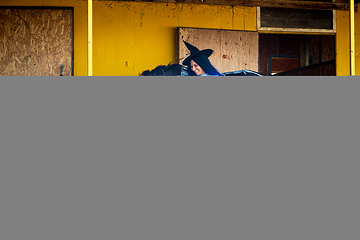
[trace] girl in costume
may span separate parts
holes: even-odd
[[[183,65],[186,65],[188,70],[189,76],[222,76],[210,62],[208,58],[210,57],[214,50],[210,49],[200,50],[186,41],[183,42],[190,51],[190,56],[189,56],[183,61]]]

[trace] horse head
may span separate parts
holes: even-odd
[[[152,70],[148,70],[144,71],[139,75],[142,76],[188,76],[188,74],[186,69],[187,68],[179,64],[168,64],[167,66],[163,65],[160,65],[156,67],[156,68]]]

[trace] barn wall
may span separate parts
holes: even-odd
[[[247,7],[217,6],[177,4],[148,3],[105,1],[94,0],[94,47],[93,51],[94,57],[93,74],[107,76],[116,75],[138,75],[142,70],[153,68],[159,64],[165,64],[171,61],[176,62],[176,27],[213,28],[236,30],[256,30],[256,8]],[[43,6],[74,7],[74,75],[87,75],[87,0],[0,0],[0,6]],[[349,42],[348,11],[337,11],[336,58],[336,64],[337,76],[349,75]],[[360,76],[360,41],[356,41],[356,74]],[[356,32],[360,32],[360,11],[355,13],[355,22]]]
[[[94,1],[93,12],[93,75],[98,76],[127,75],[137,75],[145,69],[153,68],[158,65],[176,61],[176,27],[211,28],[241,30],[256,30],[256,8],[242,7],[177,4],[149,3],[105,1]],[[0,6],[59,6],[74,7],[74,75],[87,75],[87,0],[82,0],[0,0]]]
[[[94,75],[137,75],[144,70],[153,68],[160,64],[164,64],[177,61],[176,50],[177,43],[176,39],[177,27],[209,28],[224,29],[247,30],[256,30],[256,23],[255,19],[256,13],[255,8],[220,6],[177,4],[147,3],[115,2],[94,2],[94,41]]]

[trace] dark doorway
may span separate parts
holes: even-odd
[[[313,76],[319,75],[328,76],[335,75],[335,66],[334,62],[335,56],[335,35],[313,35],[291,34],[259,34],[259,72],[265,75],[270,75],[277,74],[284,71],[288,71],[296,69],[299,71],[298,75],[302,75],[301,70],[306,68],[306,75]],[[328,62],[332,66],[327,66],[325,71],[317,69],[317,66],[324,68],[324,63]],[[308,70],[311,65],[313,70]],[[297,71],[293,71],[292,75]]]

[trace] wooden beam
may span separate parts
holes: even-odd
[[[308,36],[306,35],[299,35],[300,50],[299,53],[299,63],[300,67],[310,66],[309,65],[309,43]]]
[[[349,2],[345,3],[329,2],[303,1],[298,1],[284,0],[286,1],[278,0],[111,0],[114,1],[141,2],[166,3],[173,3],[196,4],[221,5],[245,6],[249,6],[272,7],[285,8],[306,9],[329,10],[344,10],[349,11]],[[108,0],[97,0],[100,1],[110,1]]]
[[[350,0],[350,12],[349,16],[350,38],[350,74],[351,76],[355,75],[355,28],[354,21],[355,23],[354,16],[354,0]]]
[[[93,0],[88,0],[88,76],[93,76],[93,50],[92,40],[93,38]]]

